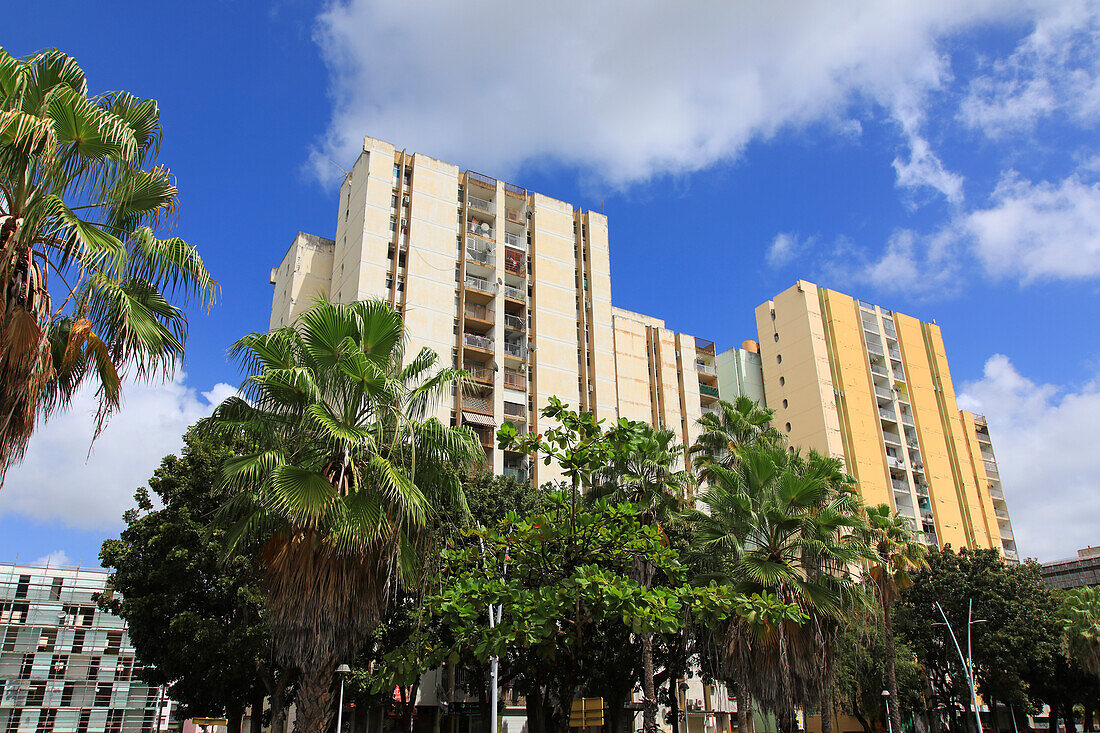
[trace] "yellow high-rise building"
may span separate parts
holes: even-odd
[[[793,445],[844,459],[867,504],[887,503],[907,517],[929,545],[999,549],[1010,560],[1018,557],[985,419],[959,410],[939,327],[802,280],[755,309],[765,404],[775,410],[774,426],[789,436]]]
[[[495,449],[495,427],[509,420],[521,430],[540,430],[538,410],[553,396],[610,422],[622,415],[673,429],[687,445],[695,439],[697,418],[718,396],[714,344],[670,331],[661,320],[612,308],[607,217],[525,189],[368,137],[358,159],[341,186],[335,240],[300,233],[271,277],[274,290],[270,327],[290,325],[320,294],[338,303],[379,297],[404,314],[410,356],[426,346],[471,374],[477,388],[471,393],[456,394],[435,409],[439,419],[472,426],[481,437],[487,458],[496,472],[544,481],[560,478],[555,467],[532,464],[522,455]]]

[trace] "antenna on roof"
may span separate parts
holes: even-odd
[[[329,157],[329,162],[343,172],[345,179],[350,175],[350,173],[330,158]]]

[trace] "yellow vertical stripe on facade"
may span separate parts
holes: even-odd
[[[1002,541],[993,503],[992,497],[989,492],[989,480],[981,454],[977,434],[976,425],[973,413],[965,411],[959,411],[970,465],[977,488],[981,512],[981,522],[978,529],[984,530],[986,540],[990,547],[997,549],[1002,548]]]

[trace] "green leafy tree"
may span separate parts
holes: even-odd
[[[231,447],[188,430],[181,455],[166,455],[147,485],[136,492],[137,507],[124,513],[126,527],[118,538],[104,541],[99,557],[111,571],[109,582],[118,594],[100,597],[100,605],[124,619],[142,666],[141,677],[150,684],[166,686],[169,697],[181,704],[185,715],[228,716],[232,727],[239,726],[243,707],[270,694],[277,731],[283,722],[282,701],[288,677],[269,657],[269,632],[263,620],[260,579],[249,554],[224,555],[224,532],[209,529],[209,522],[219,503],[212,493],[223,461],[235,454]]]
[[[474,461],[484,457],[475,435],[467,428],[447,427],[426,415],[436,400],[464,378],[462,372],[438,367],[438,356],[426,348],[406,363],[401,315],[379,300],[336,305],[320,300],[301,316],[296,326],[244,337],[231,350],[249,372],[240,397],[226,399],[203,425],[211,434],[244,436],[257,450],[225,461],[222,480],[230,496],[219,513],[229,529],[230,547],[260,543],[267,616],[278,660],[299,672],[296,728],[302,733],[324,733],[333,716],[333,675],[337,664],[352,661],[360,644],[384,613],[395,574],[413,575],[431,547],[424,532],[434,511],[444,506],[463,506],[461,486],[446,469],[451,461]]]
[[[918,540],[907,519],[893,512],[888,505],[882,504],[866,509],[867,523],[857,532],[872,554],[867,563],[867,577],[874,590],[881,609],[884,628],[886,678],[887,688],[894,703],[890,709],[892,726],[901,731],[901,698],[898,688],[894,642],[893,607],[901,591],[911,586],[913,574],[926,566],[927,547]]]
[[[1060,613],[1065,625],[1065,650],[1068,656],[1074,659],[1087,671],[1094,675],[1100,675],[1100,586],[1074,588],[1066,591],[1061,604]]]
[[[841,620],[857,581],[850,571],[861,559],[865,551],[850,536],[861,520],[851,509],[851,498],[837,494],[832,475],[834,467],[815,459],[808,461],[787,451],[781,444],[762,443],[743,447],[733,468],[711,465],[711,483],[697,499],[707,510],[691,512],[701,550],[711,554],[711,575],[746,594],[765,593],[773,595],[782,603],[795,605],[813,624],[786,621],[769,634],[751,633],[751,627],[731,626],[726,642],[731,670],[753,697],[776,716],[779,729],[785,732],[795,730],[794,708],[799,701],[805,704],[818,699],[822,670],[821,619]]]
[[[687,500],[694,481],[690,472],[681,468],[684,450],[675,440],[675,433],[667,429],[658,430],[646,424],[621,420],[607,435],[613,446],[609,463],[600,472],[600,480],[585,497],[592,502],[604,498],[614,502],[629,502],[639,510],[639,520],[644,524],[656,527],[663,535],[668,524],[678,517]],[[657,732],[657,704],[654,657],[654,632],[641,633],[643,708],[643,729],[648,733]],[[657,566],[647,557],[641,556],[632,569],[632,577],[647,588],[653,587],[658,574]]]
[[[979,694],[994,710],[999,702],[1025,712],[1038,704],[1036,678],[1047,673],[1059,652],[1060,626],[1055,595],[1042,584],[1037,563],[1031,562],[1008,566],[996,550],[964,550],[957,553],[949,547],[939,551],[932,551],[927,558],[928,568],[914,575],[912,586],[902,591],[897,607],[897,630],[919,658],[929,677],[929,698],[934,710],[948,715],[950,729],[966,724],[957,715],[971,709],[965,672],[935,604],[939,602],[964,647],[971,600],[973,604],[973,618],[984,620],[971,626],[971,642],[974,672]]]
[[[72,57],[52,49],[19,60],[0,48],[0,410],[0,482],[7,468],[22,459],[38,419],[68,405],[76,389],[87,381],[96,385],[99,402],[98,429],[120,403],[124,369],[141,379],[169,375],[183,354],[188,322],[179,306],[193,300],[205,305],[214,301],[216,285],[194,247],[178,238],[161,238],[161,231],[178,209],[178,193],[168,170],[157,163],[162,134],[157,103],[120,91],[90,97],[84,72]]]

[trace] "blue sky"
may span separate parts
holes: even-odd
[[[161,160],[176,175],[182,202],[175,232],[198,246],[222,288],[222,301],[209,313],[192,313],[187,361],[172,385],[137,385],[86,462],[89,398],[47,426],[0,493],[0,559],[36,559],[52,553],[95,564],[100,540],[120,529],[119,516],[162,455],[176,449],[182,428],[205,413],[240,378],[224,357],[226,344],[247,331],[266,328],[271,292],[266,277],[298,230],[333,235],[337,165],[349,168],[362,134],[376,136],[610,216],[613,298],[618,306],[663,317],[672,328],[716,340],[722,349],[754,336],[752,307],[803,277],[942,325],[956,386],[966,406],[988,413],[1021,551],[1048,560],[1100,541],[1098,343],[1100,256],[1100,9],[1087,2],[883,2],[783,5],[680,3],[675,14],[660,2],[519,4],[381,3],[354,0],[325,4],[289,0],[275,3],[209,2],[144,4],[139,13],[73,2],[21,3],[7,9],[7,49],[18,56],[53,45],[78,57],[94,92],[120,88],[160,100],[164,133]]]

